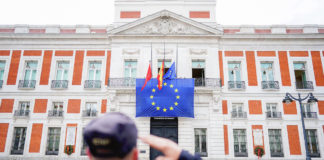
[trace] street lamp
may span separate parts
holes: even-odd
[[[302,108],[302,101],[306,100],[308,98],[307,103],[314,103],[319,101],[314,97],[312,93],[309,93],[306,97],[302,98],[300,93],[298,93],[298,98],[293,97],[290,93],[286,93],[286,95],[282,102],[288,104],[290,103],[294,100],[298,101],[300,106],[300,111],[302,123],[303,131],[304,140],[306,153],[306,160],[311,160],[311,159],[308,148],[308,144],[306,134],[304,120],[304,116]]]

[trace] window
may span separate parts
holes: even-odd
[[[234,155],[237,157],[246,157],[248,156],[247,149],[246,134],[246,130],[244,129],[235,129],[233,130],[234,140]]]
[[[58,61],[57,64],[56,79],[57,80],[68,80],[69,64],[69,62],[65,61]]]
[[[207,157],[207,150],[206,133],[206,128],[196,128],[194,129],[195,135],[195,153],[199,153],[201,156],[206,157]]]
[[[262,89],[279,89],[279,83],[278,81],[274,81],[273,67],[273,63],[267,62],[262,62],[261,65],[262,84]]]
[[[63,115],[63,111],[64,113],[63,108],[63,102],[53,102],[53,109],[49,111],[49,116],[52,117],[62,117]]]
[[[228,63],[228,69],[229,81],[241,81],[241,64],[236,62],[230,62],[232,63]]]
[[[205,86],[205,61],[201,60],[193,60],[192,63],[192,78],[196,79],[195,80],[195,86]]]
[[[93,62],[89,62],[88,80],[101,80],[101,62],[95,61],[91,61]]]
[[[320,153],[318,143],[317,137],[317,133],[316,129],[306,129],[306,134],[308,146],[308,149],[311,157],[320,157]]]
[[[11,154],[14,155],[22,155],[24,151],[25,139],[26,133],[26,129],[28,128],[24,127],[15,127],[14,129],[14,133],[12,141]]]
[[[308,82],[307,79],[306,74],[306,70],[305,63],[294,63],[294,69],[296,84],[296,89],[313,89],[313,87],[312,82]]]
[[[164,74],[166,73],[171,66],[172,64],[171,65],[171,60],[164,60]],[[162,64],[162,62],[163,60],[159,60],[158,63],[158,72],[156,73],[160,73],[159,72],[161,68],[160,68]]]
[[[279,129],[269,129],[269,138],[270,148],[271,156],[274,157],[282,157],[284,156],[283,152],[282,143],[281,130]]]
[[[30,108],[30,103],[28,102],[19,102],[18,110],[15,111],[15,116],[29,116]]]
[[[127,86],[135,86],[136,80],[135,81],[137,74],[137,61],[125,61],[124,72],[124,85]]]
[[[245,85],[244,81],[241,80],[241,64],[237,62],[230,62],[229,64],[228,62],[228,67],[229,83],[229,89],[244,89],[245,87]]]
[[[93,117],[97,116],[97,103],[87,102],[86,105],[86,110],[84,112],[84,117]]]
[[[317,113],[313,111],[312,110],[313,107],[312,106],[310,103],[303,103],[302,106],[303,114],[304,118],[317,118]]]
[[[53,127],[54,128],[48,128],[47,147],[46,145],[46,155],[58,155],[59,149],[60,140],[61,128],[57,128]]]
[[[37,67],[37,61],[26,61],[25,66],[24,75],[24,79],[21,81],[19,81],[19,88],[35,88],[36,81]]]
[[[93,62],[89,62],[88,75],[88,80],[85,81],[85,88],[90,88],[94,89],[97,88],[101,88],[101,62],[95,61],[91,61]]]
[[[266,111],[267,118],[281,118],[281,112],[278,112],[277,109],[277,104],[275,103],[267,103],[266,105],[267,113]]]
[[[241,103],[235,103],[233,104],[232,105],[232,118],[246,118],[247,116],[245,111],[244,113],[243,104]]]
[[[51,88],[56,89],[64,89],[68,88],[68,82],[69,62],[67,61],[59,61],[57,62],[56,75],[55,80],[52,81]]]
[[[6,61],[0,61],[0,88],[2,88],[4,76],[5,62]]]
[[[263,81],[274,81],[273,72],[272,63],[263,62],[264,63],[261,63],[262,80]]]
[[[28,80],[26,81],[31,80],[36,80],[37,66],[37,62],[35,61],[27,61],[25,66],[24,79],[25,81]]]

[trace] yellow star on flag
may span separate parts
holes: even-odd
[[[171,112],[173,109],[172,105],[170,108]]]
[[[177,99],[180,99],[180,96],[176,96]]]
[[[167,86],[167,83],[165,81],[164,86]]]
[[[173,88],[173,85],[171,83],[170,88]]]
[[[150,99],[153,99],[155,97],[152,95],[151,94]]]
[[[155,104],[155,102],[152,102],[153,107]]]
[[[177,102],[173,103],[176,105],[174,106],[178,106],[178,103]]]
[[[163,112],[166,112],[168,110],[165,108],[164,107]]]
[[[176,94],[178,91],[178,89],[175,89]]]
[[[152,92],[155,92],[155,89],[152,89]]]
[[[156,107],[157,110],[160,110],[160,107]]]

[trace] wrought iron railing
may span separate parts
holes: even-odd
[[[195,78],[195,86],[198,87],[205,87],[218,88],[222,87],[221,83],[221,79],[217,78]]]
[[[89,89],[97,89],[101,88],[101,81],[99,80],[86,80],[84,86],[84,88]]]
[[[68,87],[68,80],[52,80],[51,87],[53,89],[67,89]]]
[[[30,112],[30,110],[15,110],[14,115],[16,117],[28,117]]]
[[[109,78],[108,88],[109,87],[135,87],[136,85],[136,78]]]
[[[304,119],[305,118],[317,118],[317,113],[315,112],[303,112]]]
[[[13,155],[22,155],[24,150],[22,149],[18,150],[15,149],[11,150],[10,154]]]
[[[2,88],[3,84],[3,80],[0,80],[0,88]]]
[[[84,110],[82,113],[82,117],[96,117],[97,115],[97,111],[95,110]]]
[[[36,84],[36,80],[19,80],[18,88],[25,89],[23,88],[28,89],[34,89]]]
[[[233,111],[232,113],[231,111],[232,118],[247,118],[247,112],[239,112]]]
[[[44,154],[49,155],[58,155],[58,152],[60,151],[46,151],[46,153]]]
[[[49,110],[48,115],[48,117],[63,117],[64,111],[58,110]]]
[[[245,81],[228,81],[228,89],[245,89]]]
[[[282,152],[275,152],[271,151],[270,155],[271,153],[271,157],[284,157],[284,153]]]
[[[282,116],[281,112],[273,112],[269,111],[267,112],[266,113],[266,117],[270,119],[273,118],[282,118]]]
[[[279,89],[280,87],[279,86],[279,82],[277,81],[262,81],[262,89]]]
[[[306,89],[313,90],[314,89],[313,86],[313,82],[311,81],[302,81],[300,82],[296,82],[296,89]]]

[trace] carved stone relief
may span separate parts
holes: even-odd
[[[172,18],[169,16],[165,15],[148,22],[135,27],[128,30],[120,33],[121,34],[143,34],[143,35],[151,34],[162,35],[160,34],[166,35],[164,34],[173,35],[193,35],[210,34],[209,32],[196,27],[192,25],[175,19],[176,18]]]

